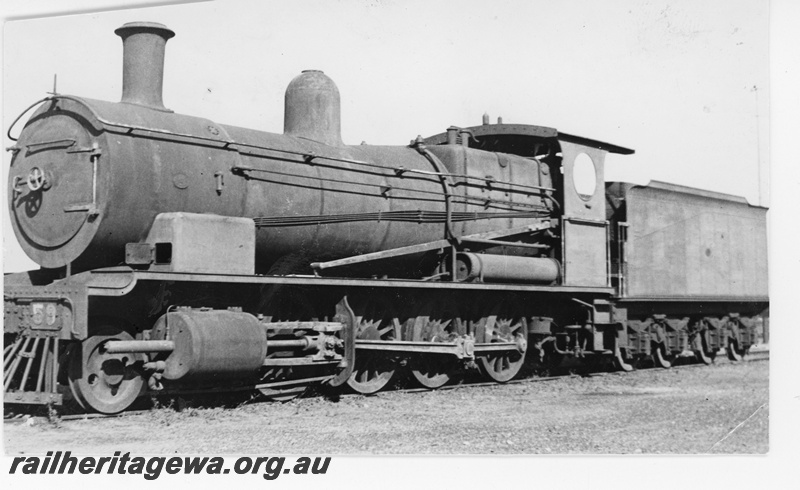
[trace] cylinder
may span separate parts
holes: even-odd
[[[195,310],[168,312],[157,321],[153,331],[153,336],[160,340],[171,340],[174,344],[174,349],[166,360],[166,365],[163,375],[165,379],[174,380],[206,376],[210,379],[220,379],[253,376],[262,365],[267,351],[266,331],[254,316],[246,313],[218,310],[203,311]]]
[[[305,70],[291,81],[286,90],[285,96],[284,133],[288,135],[305,138],[332,146],[342,146],[340,112],[340,97],[338,89],[335,83],[320,70]]]
[[[458,281],[505,282],[535,283],[548,284],[556,282],[560,276],[560,266],[557,260],[548,258],[525,257],[468,253],[458,253],[457,258],[457,265],[456,277]]]
[[[131,22],[115,30],[116,34],[122,38],[123,44],[123,90],[121,102],[142,105],[158,110],[167,111],[163,104],[162,96],[165,50],[166,41],[175,36],[174,32],[162,24],[147,22]]]

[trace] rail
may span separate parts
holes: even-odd
[[[470,379],[458,384],[448,384],[436,389],[436,391],[444,391],[485,387],[496,387],[500,389],[504,386],[537,383],[544,382],[613,376],[635,376],[647,373],[651,369],[638,369],[628,372],[590,372],[582,374],[568,374],[552,376],[530,376],[514,380],[501,384],[495,382],[477,381]],[[100,414],[96,413],[56,415],[58,421],[66,422],[127,417],[152,414],[152,409],[146,410],[127,411],[116,414]],[[429,393],[431,388],[402,388],[378,392],[370,396],[378,397],[398,393],[406,394]],[[44,423],[48,420],[43,417],[34,417],[20,413],[4,417],[4,423],[8,424],[27,423],[31,420],[39,420]],[[263,385],[240,387],[236,387],[231,391],[248,391],[260,388],[277,388],[297,385],[297,381],[291,380]],[[769,361],[769,349],[760,351],[752,352],[744,359],[743,363]],[[708,369],[709,367],[702,364],[688,364],[671,367],[670,371],[679,371],[687,369]],[[169,391],[165,390],[158,396],[189,395],[195,392],[183,391]],[[362,394],[341,393],[337,397],[364,397]],[[329,377],[321,377],[312,379],[305,379],[304,382],[316,382],[323,381]],[[721,365],[735,363],[724,358],[719,358],[717,363]],[[661,368],[651,368],[660,372]]]

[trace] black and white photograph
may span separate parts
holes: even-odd
[[[2,67],[3,169],[4,410],[2,479],[13,485],[254,485],[409,488],[515,485],[792,488],[788,472],[798,453],[800,394],[794,348],[792,278],[800,273],[795,249],[800,178],[792,136],[798,131],[797,7],[791,1],[546,0],[279,0],[14,2],[3,12]]]

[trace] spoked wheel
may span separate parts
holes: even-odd
[[[373,394],[384,388],[392,379],[396,371],[397,364],[395,359],[380,351],[372,351],[363,350],[357,351],[355,365],[352,374],[346,383],[355,392],[363,394]],[[400,328],[399,321],[393,313],[394,309],[389,301],[382,298],[379,298],[353,308],[357,316],[356,339],[369,340],[393,340],[399,336]]]
[[[143,355],[130,353],[110,354],[105,351],[104,344],[111,340],[133,340],[127,332],[117,331],[118,332],[92,336],[81,343],[80,348],[74,349],[70,358],[69,371],[69,385],[75,400],[83,409],[90,410],[105,414],[113,414],[123,411],[133,403],[141,392],[144,380],[140,372]]]
[[[466,331],[466,326],[458,314],[454,304],[446,305],[443,309],[436,301],[430,301],[421,309],[421,314],[413,320],[412,331],[412,337],[413,341],[432,342],[452,342]],[[412,376],[420,386],[430,389],[435,389],[445,385],[453,379],[459,367],[459,361],[449,356],[435,355],[420,355],[409,358],[409,367]]]
[[[262,286],[260,303],[257,310],[263,312],[272,322],[315,321],[321,319],[328,320],[314,307],[325,301],[317,301],[311,292],[300,286]],[[290,401],[304,394],[309,386],[305,379],[323,374],[313,367],[305,366],[275,366],[262,372],[256,390],[267,400],[281,402]],[[278,260],[272,267],[269,273],[278,275],[304,272],[302,257],[287,255]],[[269,348],[267,359],[290,359],[296,356],[295,352]],[[269,337],[267,341],[268,346],[271,340],[288,340],[301,333],[310,333],[297,331],[291,335],[279,334],[275,337]],[[268,336],[276,334],[275,329],[270,329],[270,323],[264,323],[268,330]]]
[[[307,385],[290,388],[262,388],[258,390],[267,400],[279,402],[288,402],[304,394],[307,389]]]
[[[447,357],[440,355],[421,355],[409,359],[409,366],[413,377],[421,386],[430,389],[436,389],[448,383],[451,379],[451,375],[458,367],[457,362]]]
[[[743,349],[739,349],[739,344],[737,340],[733,339],[729,339],[728,344],[726,349],[729,360],[736,362],[740,361],[744,358],[745,353]]]
[[[666,351],[666,347],[663,345],[654,345],[652,351],[653,360],[656,366],[661,368],[668,369],[672,367],[672,363],[667,359]]]
[[[521,369],[524,363],[524,356],[518,352],[510,351],[507,353],[500,353],[483,356],[478,359],[478,364],[484,376],[498,383],[504,383],[509,381],[515,377]]]
[[[511,350],[491,353],[478,357],[477,363],[483,375],[493,381],[500,383],[508,382],[519,373],[525,362],[525,352],[527,345],[527,322],[523,316],[515,312],[509,313],[500,308],[500,313],[491,315],[486,319],[483,342],[493,343],[502,342],[515,342],[523,348],[519,350]]]
[[[268,387],[258,388],[259,393],[269,400],[283,402],[290,401],[305,393],[307,389],[307,384],[302,383],[302,373],[297,373],[298,368],[286,367],[277,367],[267,371],[261,379],[261,383],[288,383],[275,387]],[[297,385],[288,384],[294,379],[299,379]]]
[[[358,393],[365,394],[373,394],[384,388],[392,379],[396,371],[396,362],[392,359],[385,358],[385,354],[378,352],[362,352],[357,355],[355,368],[347,383],[349,387]]]

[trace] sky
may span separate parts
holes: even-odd
[[[752,204],[770,206],[771,227],[781,218],[792,231],[798,222],[785,207],[773,206],[774,198],[797,191],[797,172],[777,173],[776,148],[780,150],[781,169],[796,158],[782,128],[776,140],[774,125],[795,118],[797,85],[787,87],[786,77],[796,76],[795,62],[797,45],[787,19],[800,13],[790,0],[665,0],[463,0],[455,1],[387,0],[213,1],[147,8],[100,11],[112,5],[128,7],[149,2],[83,0],[66,3],[7,0],[3,16],[38,16],[5,22],[3,36],[3,135],[20,111],[52,90],[54,73],[58,75],[58,92],[112,101],[120,100],[122,42],[112,31],[126,22],[143,20],[163,23],[177,33],[167,44],[164,90],[164,104],[175,112],[200,116],[221,123],[281,133],[283,125],[283,95],[288,82],[304,69],[321,69],[337,83],[342,98],[342,137],[346,144],[407,144],[412,138],[440,133],[450,126],[479,125],[484,112],[507,123],[537,124],[635,149],[634,156],[608,155],[605,180],[641,183],[658,180],[742,196]],[[33,268],[15,242],[6,208],[3,212],[4,272]],[[771,234],[773,278],[776,262],[797,267],[797,254],[788,254]],[[789,36],[788,42],[775,42],[776,31]],[[3,170],[5,180],[11,155],[5,152]],[[80,14],[39,17],[69,10]],[[4,136],[4,148],[13,143]]]
[[[59,92],[117,102],[121,93],[121,41],[112,31],[127,21],[142,20],[161,22],[177,33],[167,44],[164,103],[175,112],[200,116],[222,123],[282,133],[284,88],[303,69],[322,69],[337,83],[342,97],[342,130],[344,143],[405,144],[418,135],[429,136],[451,126],[479,125],[484,112],[505,122],[541,125],[635,149],[634,156],[609,155],[605,180],[642,183],[659,180],[743,196],[752,204],[769,205],[769,4],[764,1],[583,1],[463,1],[378,0],[267,2],[232,0],[10,21],[4,28],[3,122],[6,128],[21,111],[51,90],[57,73]],[[6,234],[6,271],[26,267],[12,234]],[[3,231],[11,231],[6,210]]]

